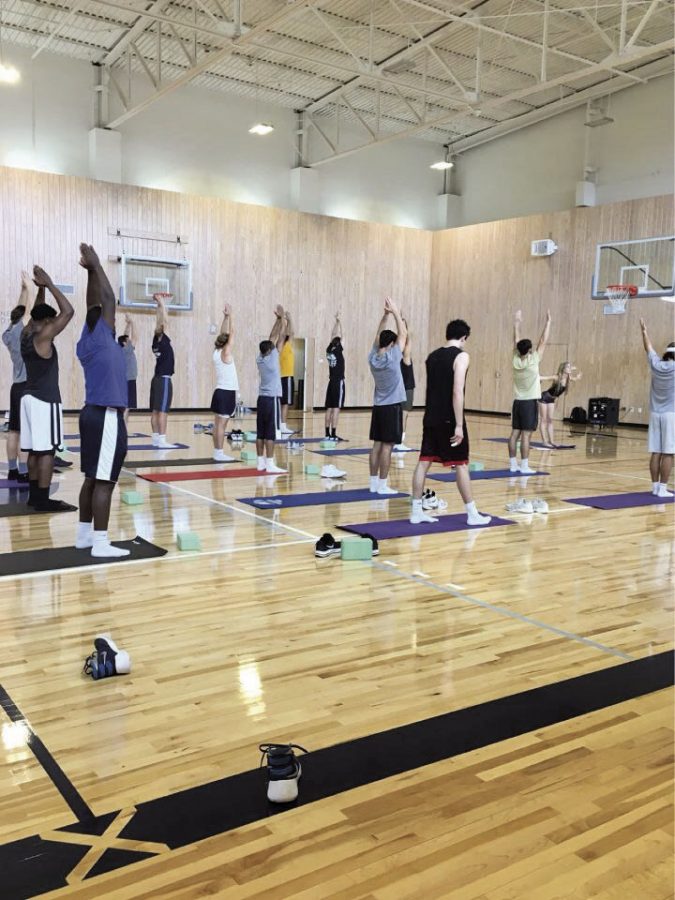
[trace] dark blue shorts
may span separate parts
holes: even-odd
[[[280,428],[281,418],[281,398],[275,397],[259,396],[257,400],[257,439],[274,441]]]
[[[222,417],[231,417],[235,411],[236,405],[236,391],[232,390],[216,389],[213,394],[210,409],[215,414]]]
[[[81,471],[88,478],[116,483],[127,452],[127,431],[122,410],[108,407],[85,405],[79,415],[79,425],[81,444]]]
[[[155,412],[168,413],[171,408],[172,398],[172,386],[171,377],[167,376],[159,376],[155,375],[152,379],[150,393],[150,408],[151,412]]]

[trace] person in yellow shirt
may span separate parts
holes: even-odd
[[[533,474],[535,470],[529,467],[529,452],[531,436],[538,426],[538,402],[541,396],[539,364],[549,338],[551,322],[551,313],[547,311],[546,322],[538,342],[536,350],[532,350],[532,340],[521,338],[522,311],[517,309],[514,318],[514,343],[513,360],[514,398],[512,410],[512,431],[508,441],[510,472],[526,474]],[[521,443],[521,463],[518,467],[516,446],[519,439]]]
[[[282,386],[281,411],[281,436],[293,434],[293,429],[288,428],[286,421],[289,406],[293,405],[294,389],[294,352],[292,343],[294,332],[290,314],[286,311],[285,319],[286,325],[285,340],[280,355],[280,370]]]

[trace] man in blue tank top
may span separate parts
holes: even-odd
[[[115,296],[93,246],[82,243],[80,247],[81,256],[80,263],[88,274],[86,320],[76,349],[78,358],[84,370],[85,388],[85,404],[79,416],[81,443],[81,470],[85,476],[79,498],[80,519],[76,539],[76,548],[91,548],[92,557],[125,557],[130,551],[112,545],[107,537],[112,494],[127,452],[127,430],[123,415],[128,401],[128,391],[124,351],[115,339]]]

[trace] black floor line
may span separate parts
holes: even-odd
[[[23,714],[4,688],[0,684],[0,705],[12,722],[22,724],[28,731],[28,746],[43,769],[79,821],[83,821],[94,818],[94,814],[37,734],[33,730]]]
[[[136,811],[118,836],[128,841],[161,843],[173,850],[267,818],[286,810],[324,799],[400,774],[670,687],[674,682],[674,651],[669,651],[511,695],[319,750],[303,756],[299,799],[293,804],[280,806],[267,802],[264,770],[254,769],[136,805]],[[0,868],[3,887],[14,900],[22,900],[66,885],[66,878],[91,845],[91,834],[102,834],[117,814],[113,813],[66,826],[60,830],[82,835],[82,846],[46,840],[36,835],[0,846]],[[100,852],[85,877],[89,879],[148,857],[142,850],[123,852],[112,846]],[[267,739],[280,739],[280,735],[263,735]],[[452,790],[452,776],[448,774],[448,790]]]

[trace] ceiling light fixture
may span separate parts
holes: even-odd
[[[442,171],[447,170],[453,168],[453,163],[448,160],[443,160],[434,163],[430,165],[430,168],[433,169]]]
[[[0,83],[11,84],[16,84],[20,79],[20,71],[13,66],[0,62]]]
[[[263,136],[268,134],[274,131],[274,126],[269,123],[258,123],[249,128],[249,133]]]

